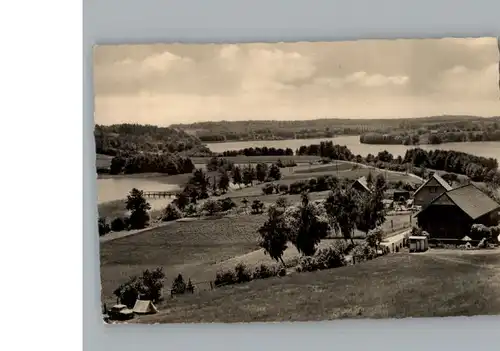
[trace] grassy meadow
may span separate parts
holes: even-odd
[[[201,294],[180,296],[168,301],[158,314],[135,319],[130,323],[264,322],[287,321],[316,321],[349,318],[387,318],[492,315],[500,314],[500,253],[497,249],[493,251],[474,251],[467,254],[454,250],[434,250],[419,254],[403,252],[382,257],[357,265],[309,273],[291,274],[286,276],[253,281],[248,283],[225,287]]]

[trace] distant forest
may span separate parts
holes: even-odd
[[[500,121],[500,117],[487,118],[472,116],[455,116],[446,115],[428,117],[396,119],[340,119],[336,118],[292,121],[234,121],[202,122],[190,124],[175,124],[170,127],[186,131],[197,136],[199,140],[206,143],[215,142],[238,141],[271,140],[327,138],[339,135],[368,135],[361,141],[366,143],[397,144],[409,143],[414,145],[418,144],[429,143],[424,134],[429,134],[429,131],[441,130],[482,132],[484,124],[488,125]],[[450,135],[440,137],[443,143],[455,137]],[[413,135],[423,136],[421,141]],[[471,138],[480,138],[477,133]],[[487,135],[494,139],[498,136]],[[383,138],[387,134],[394,136]],[[430,138],[438,143],[435,137]]]
[[[96,153],[106,155],[127,157],[136,155],[140,153],[179,153],[186,156],[205,156],[211,154],[207,147],[195,136],[189,134],[182,130],[175,129],[170,127],[160,127],[151,125],[129,124],[118,124],[108,126],[96,125],[94,133],[95,139]]]
[[[408,145],[439,144],[453,142],[500,141],[500,118],[494,116],[493,118],[467,121],[460,121],[444,123],[445,122],[424,125],[402,126],[404,127],[387,132],[371,132],[360,135],[360,142],[367,144],[377,144],[381,145],[398,144]]]

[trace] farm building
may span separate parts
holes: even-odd
[[[367,180],[365,176],[358,178],[357,180],[353,182],[352,187],[357,190],[364,193],[369,192],[371,192],[371,190],[368,185]]]
[[[410,199],[410,192],[405,190],[395,190],[393,194],[393,200],[399,202],[405,202]]]
[[[482,224],[486,226],[498,225],[500,205],[472,184],[468,184],[445,192],[433,200],[418,213],[416,215],[420,227],[429,233],[432,239],[459,240],[465,236],[471,236],[470,229],[473,224]],[[478,241],[483,238],[472,237],[472,241]]]
[[[428,250],[428,238],[425,236],[411,236],[408,238],[409,246],[409,251],[412,252],[424,252]]]
[[[437,174],[435,172],[429,179],[416,190],[413,196],[414,198],[414,205],[424,207],[428,204],[433,200],[445,192],[452,190],[452,186]]]

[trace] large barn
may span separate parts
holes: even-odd
[[[472,224],[483,224],[487,226],[497,225],[499,221],[499,217],[500,205],[471,183],[448,191],[442,194],[433,200],[416,215],[419,226],[430,234],[431,239],[452,239],[459,240],[467,235],[474,241],[478,241],[483,238],[472,238],[470,231]]]
[[[446,192],[452,190],[452,186],[436,173],[434,173],[431,177],[416,190],[413,196],[414,198],[414,205],[424,207],[437,197]]]

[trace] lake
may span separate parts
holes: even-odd
[[[395,156],[399,155],[404,156],[405,151],[415,146],[395,145],[377,145],[361,144],[359,141],[359,136],[340,136],[335,138],[307,139],[268,141],[231,142],[223,143],[210,143],[206,145],[214,152],[221,152],[231,150],[237,150],[252,147],[261,147],[290,148],[294,150],[303,145],[317,144],[323,141],[331,140],[335,144],[345,145],[355,154],[359,154],[365,156],[370,153],[375,155],[380,151],[387,150]],[[166,184],[165,181],[155,180],[155,178],[144,178],[136,177],[132,178],[122,177],[124,178],[102,179],[97,179],[98,195],[98,204],[102,203],[126,198],[127,195],[133,187],[146,191],[167,191],[179,189],[177,184]],[[436,145],[420,145],[421,149],[430,150],[437,149],[461,151],[479,156],[490,157],[500,160],[500,142],[476,142],[472,143],[451,143]],[[166,206],[171,200],[167,199],[148,200],[154,208]],[[195,165],[199,167],[202,165]]]
[[[403,157],[408,149],[414,148],[417,146],[395,145],[379,145],[361,144],[359,140],[359,136],[341,136],[333,138],[307,139],[302,139],[267,141],[253,141],[237,142],[215,143],[208,143],[207,146],[211,151],[219,153],[231,150],[236,150],[253,147],[261,147],[290,148],[294,151],[303,145],[318,144],[322,141],[332,141],[334,144],[345,145],[356,155],[366,156],[370,153],[374,155],[381,151],[386,150],[396,157],[400,155]],[[495,158],[500,161],[500,142],[469,142],[467,143],[450,143],[435,145],[420,145],[419,147],[425,150],[433,150],[437,149],[446,150],[453,150],[468,153],[479,156]]]

